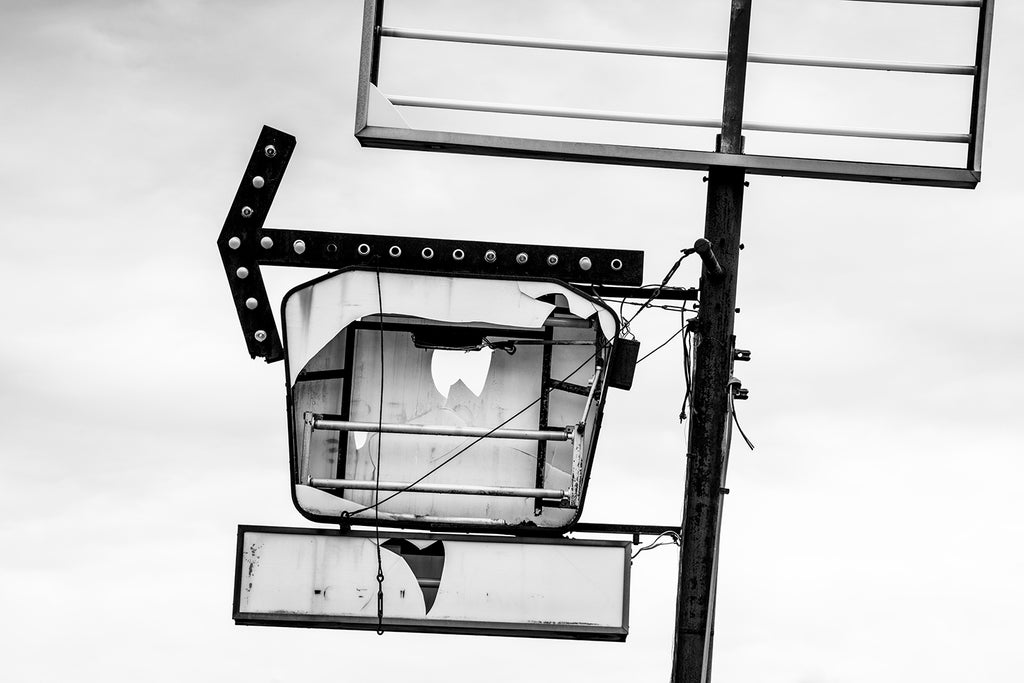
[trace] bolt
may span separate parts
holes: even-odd
[[[273,158],[277,155],[277,151],[274,145],[267,145],[264,149],[265,156],[268,158]]]
[[[240,238],[233,236],[228,240],[228,244],[229,248],[233,250],[237,250],[240,246],[241,242]]]
[[[251,217],[253,213],[253,209],[245,205],[241,210],[242,217],[246,218]]]
[[[484,260],[488,263],[495,263],[497,259],[497,253],[493,250],[487,250],[484,256]]]
[[[265,184],[264,178],[260,176],[255,176],[252,180],[252,184],[254,188],[259,189],[263,188]]]
[[[589,271],[592,267],[592,262],[590,258],[585,256],[579,259],[579,267],[585,271]]]
[[[258,305],[257,299],[253,298],[248,298],[245,303],[246,307],[250,310],[255,310]]]
[[[257,330],[254,334],[254,338],[259,342],[264,342],[267,338],[267,333],[263,330]]]
[[[261,237],[260,243],[263,248],[268,250],[272,248],[274,244],[272,238],[268,236]]]
[[[248,277],[249,273],[248,269],[244,267],[239,267],[236,271],[236,276],[240,279],[244,279]]]
[[[552,254],[547,257],[547,264],[550,266],[556,266],[559,262],[559,258],[556,254]]]
[[[296,254],[302,254],[305,252],[306,248],[305,242],[302,240],[295,240],[293,243],[293,249]]]
[[[520,252],[516,257],[516,262],[521,265],[527,263],[528,259],[528,255],[524,252]]]

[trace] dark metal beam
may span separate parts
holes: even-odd
[[[583,143],[374,126],[357,129],[356,136],[363,147],[417,150],[489,156],[706,171],[713,166],[725,166],[746,169],[750,174],[763,175],[973,189],[980,181],[980,172],[969,168],[943,167],[727,153],[620,145]]]
[[[968,146],[967,167],[980,174],[984,133],[985,107],[987,99],[987,93],[994,10],[994,0],[983,0],[979,15],[975,76],[973,84],[972,107],[970,129],[971,140]]]

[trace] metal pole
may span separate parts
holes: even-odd
[[[705,683],[710,679],[717,550],[729,432],[729,382],[732,368],[734,318],[745,171],[741,168],[711,167],[708,178],[705,238],[722,268],[720,275],[705,268],[700,281],[700,311],[696,342],[681,551],[671,680],[675,683]],[[717,150],[730,155],[743,153],[742,119],[752,0],[732,0],[723,107],[723,126]]]

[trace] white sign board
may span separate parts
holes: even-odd
[[[398,533],[380,532],[380,554],[383,577],[383,629],[388,630],[624,641],[628,631],[629,542],[617,541]],[[362,629],[378,628],[377,545],[374,532],[239,526],[233,618],[237,624]]]

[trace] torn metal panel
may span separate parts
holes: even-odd
[[[559,282],[490,279],[353,269],[329,275],[291,291],[283,304],[295,501],[301,512],[316,521],[377,520],[396,526],[430,526],[453,523],[478,527],[567,529],[580,515],[584,485],[596,443],[606,383],[596,379],[608,364],[618,332],[617,316],[603,303]],[[515,491],[545,492],[546,499],[515,495]],[[388,481],[391,491],[377,492],[375,481]],[[337,481],[357,483],[342,489]]]

